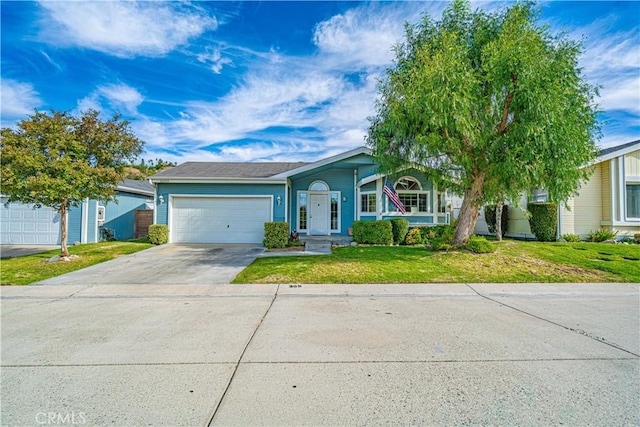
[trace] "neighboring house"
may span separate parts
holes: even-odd
[[[383,190],[386,177],[378,173],[378,167],[367,148],[362,147],[311,163],[277,163],[188,162],[152,176],[150,180],[156,187],[155,223],[168,225],[170,243],[261,243],[264,237],[264,222],[286,221],[291,231],[295,230],[302,236],[349,236],[354,220],[370,220],[400,217],[408,219],[412,225],[431,225],[449,223],[446,195],[438,189],[418,170],[408,169],[390,180],[408,212],[402,215],[388,199]]]
[[[135,219],[136,210],[153,209],[154,187],[147,181],[139,181],[126,179],[116,187],[116,195],[118,203],[108,203],[103,206],[97,200],[85,200],[80,206],[70,208],[67,217],[67,241],[70,245],[76,242],[87,243],[92,243],[102,240],[101,229],[106,228],[113,230],[114,237],[118,239],[129,239],[134,237]],[[46,207],[35,209],[31,205],[14,202],[7,205],[6,198],[2,197],[0,207],[0,243],[5,244],[52,245],[60,244],[61,235],[60,224],[60,215],[53,209]]]
[[[640,140],[630,142],[601,150],[600,154],[592,166],[594,170],[589,180],[580,187],[579,194],[559,207],[558,226],[558,235],[569,234],[576,234],[584,238],[591,232],[601,228],[616,231],[620,236],[640,233]],[[522,209],[509,207],[509,229],[508,236],[517,237],[533,237]],[[488,231],[482,210],[474,232],[487,235]],[[546,201],[546,192],[537,192],[533,194],[533,201]],[[528,197],[524,197],[520,205],[526,207]]]

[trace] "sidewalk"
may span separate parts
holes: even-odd
[[[60,285],[52,286],[2,287],[2,425],[37,425],[42,412],[82,419],[85,425],[398,425],[490,424],[495,425],[640,425],[640,319],[639,284],[305,285],[116,285]]]

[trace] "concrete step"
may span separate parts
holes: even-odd
[[[307,241],[305,244],[305,252],[322,253],[331,254],[331,248],[332,246],[330,242],[321,242],[319,241],[315,242]]]

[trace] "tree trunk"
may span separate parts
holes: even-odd
[[[67,211],[67,202],[68,201],[64,200],[61,205],[60,209],[61,221],[61,256],[69,257],[69,254],[67,244],[67,219],[66,215]]]
[[[461,245],[466,243],[471,235],[474,231],[479,211],[483,198],[484,174],[474,179],[471,187],[465,191],[462,204],[455,231],[454,239],[452,243],[455,245]]]
[[[496,227],[495,225],[496,237],[497,241],[502,241],[502,226],[501,219],[503,210],[503,206],[504,202],[500,197],[497,204],[496,202],[496,206],[495,210],[496,222]]]

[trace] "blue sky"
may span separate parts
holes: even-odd
[[[131,122],[133,131],[146,142],[144,158],[177,161],[311,161],[363,145],[377,93],[376,82],[393,62],[392,45],[403,38],[403,22],[417,22],[424,12],[438,19],[448,2],[318,2],[120,2],[1,1],[1,125],[12,126],[36,109],[68,110],[77,113],[92,107],[106,114],[120,113]],[[585,51],[581,63],[586,80],[603,86],[599,102],[603,124],[602,147],[628,142],[640,138],[640,2],[553,1],[540,3],[543,21],[555,32],[565,31],[571,38],[585,38]],[[508,5],[504,2],[474,2],[474,6],[488,9]]]

